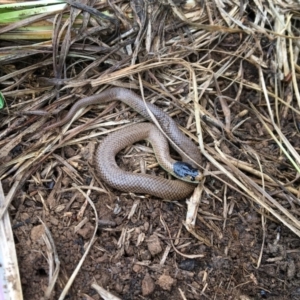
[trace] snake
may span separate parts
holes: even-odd
[[[107,135],[102,141],[97,148],[94,156],[96,169],[100,178],[111,187],[123,192],[141,194],[148,194],[160,198],[170,200],[181,200],[190,196],[201,179],[202,175],[197,166],[201,161],[201,154],[196,144],[181,131],[174,120],[165,112],[155,105],[149,102],[144,102],[142,98],[132,91],[125,88],[118,87],[114,87],[75,102],[64,118],[44,128],[48,130],[63,125],[72,119],[79,109],[83,108],[90,105],[106,103],[117,100],[123,102],[141,115],[150,122],[132,124]],[[152,146],[159,165],[170,174],[177,178],[172,180],[163,177],[148,174],[134,173],[123,170],[119,167],[116,161],[116,155],[123,149],[141,140],[149,141]],[[181,157],[182,161],[174,160],[170,155],[168,139],[164,136],[167,135],[171,141],[171,145]],[[158,122],[158,126],[153,123],[153,117]]]

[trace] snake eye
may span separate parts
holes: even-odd
[[[194,168],[189,164],[185,162],[175,162],[173,166],[173,172],[180,178],[185,179],[183,178],[187,178],[191,181],[194,182],[196,177],[199,176],[199,172],[198,169]]]

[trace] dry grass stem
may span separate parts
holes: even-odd
[[[22,289],[17,258],[14,240],[9,215],[6,211],[0,219],[0,261],[1,270],[0,279],[0,297],[6,297],[6,299],[14,299],[19,300],[23,299]],[[0,183],[0,207],[3,207],[5,202],[5,198],[1,182]]]

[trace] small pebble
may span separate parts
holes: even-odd
[[[143,280],[142,281],[142,294],[143,296],[147,296],[153,293],[153,292],[155,288],[155,284],[153,280],[149,274],[146,274]]]

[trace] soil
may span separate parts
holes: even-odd
[[[83,294],[88,294],[94,299],[101,299],[91,287],[91,283],[96,280],[98,284],[123,299],[163,299],[167,297],[174,299],[181,299],[181,290],[187,299],[300,299],[300,279],[299,238],[283,226],[266,218],[264,233],[261,224],[262,220],[257,207],[237,194],[228,195],[233,208],[227,219],[223,218],[223,204],[206,195],[202,201],[196,228],[203,235],[210,239],[214,244],[209,247],[198,241],[186,231],[181,222],[185,219],[186,208],[184,201],[180,203],[170,203],[154,199],[143,199],[122,195],[112,199],[105,195],[92,191],[90,196],[96,206],[99,216],[99,228],[93,245],[66,299],[86,299]],[[95,217],[89,205],[83,214],[87,221],[81,229],[75,232],[75,228],[79,222],[77,215],[85,200],[79,193],[69,209],[65,210],[75,193],[64,193],[52,210],[46,211],[36,197],[24,199],[18,207],[18,212],[14,219],[14,231],[24,294],[24,299],[41,299],[48,284],[49,265],[47,259],[45,245],[39,233],[44,230],[38,219],[43,219],[52,234],[61,265],[61,275],[52,299],[57,299],[62,288],[84,253],[84,247],[91,237],[94,227]],[[177,254],[170,246],[170,237],[180,237],[173,241],[179,251],[185,254],[203,254],[202,258],[189,259]],[[209,183],[215,189],[216,195],[222,198],[223,191],[217,184]],[[44,186],[35,184],[30,190],[37,192],[46,190]],[[137,205],[134,213],[128,218],[134,204]],[[263,251],[259,268],[258,264],[261,250]],[[211,231],[211,226],[218,227],[215,231]],[[164,225],[171,231],[169,235]],[[201,221],[200,217],[204,219],[206,224]]]
[[[300,299],[300,238],[249,199],[212,177],[207,176],[196,223],[195,230],[209,242],[204,243],[188,232],[183,224],[187,210],[185,200],[174,202],[163,201],[146,195],[130,195],[113,190],[99,182],[95,174],[92,157],[97,139],[92,139],[85,144],[69,145],[55,152],[62,160],[50,155],[38,169],[36,175],[46,170],[49,174],[43,177],[32,176],[18,193],[10,209],[21,275],[24,299],[42,299],[49,282],[49,273],[54,271],[49,267],[49,258],[43,237],[44,230],[41,219],[51,233],[60,263],[60,272],[52,298],[57,299],[83,255],[95,229],[95,223],[99,226],[91,248],[68,294],[66,299],[102,299],[90,285],[95,282],[122,300],[147,299],[210,299],[295,300]],[[238,129],[244,133],[243,140],[249,140],[259,153],[269,158],[279,157],[279,151],[263,130],[257,126],[258,120],[253,116]],[[149,145],[141,143],[125,150],[125,159],[121,154],[118,159],[122,167],[135,169],[143,160],[150,164],[156,160],[150,152],[143,156],[140,151]],[[299,145],[299,133],[293,135],[293,118],[288,116],[281,128],[293,145]],[[87,192],[96,208],[97,218],[91,205],[87,203],[84,196],[72,186],[73,182],[79,185],[100,187]],[[228,142],[223,144],[223,150],[240,159],[244,157],[237,145]],[[252,65],[245,65],[245,79],[250,81],[258,77]],[[246,106],[249,100],[257,101],[253,94],[244,89],[242,98]],[[160,176],[167,175],[157,166],[150,171]],[[233,116],[245,108],[241,106],[231,106]],[[5,192],[9,190],[10,178],[3,181]],[[279,172],[283,164],[269,166]],[[236,94],[235,90],[227,89],[227,95]],[[287,172],[284,168],[282,176],[286,176]],[[229,209],[225,211],[224,201]],[[211,140],[207,137],[206,142],[210,144]],[[231,68],[239,68],[238,63]],[[224,182],[229,180],[221,176]],[[221,109],[216,103],[216,110]],[[178,121],[183,121],[177,116]]]
[[[300,240],[296,235],[269,215],[264,216],[264,211],[250,200],[230,189],[226,192],[222,183],[209,176],[206,179],[206,188],[215,194],[203,193],[196,223],[196,231],[209,240],[210,244],[206,245],[187,232],[183,224],[187,209],[185,201],[168,202],[143,195],[128,195],[108,188],[109,194],[90,189],[89,195],[95,206],[99,216],[96,220],[92,207],[86,203],[85,198],[75,190],[70,189],[72,181],[63,165],[57,165],[50,176],[51,180],[31,180],[18,195],[10,212],[13,222],[13,226],[25,299],[42,299],[48,284],[49,266],[46,248],[42,236],[44,229],[40,222],[42,218],[52,235],[60,263],[60,275],[52,298],[56,300],[85,251],[85,247],[92,237],[96,221],[99,225],[94,242],[66,299],[89,299],[84,295],[88,295],[95,299],[101,299],[91,286],[94,281],[121,299],[183,299],[182,294],[189,299],[300,299]],[[88,186],[94,178],[93,166],[90,161],[88,152],[94,147],[88,144],[81,150],[76,145],[63,148],[59,155],[71,163],[79,174],[82,183]],[[141,155],[139,149],[142,145],[135,145],[127,160],[119,158],[120,164],[124,167],[140,163]],[[275,155],[269,144],[265,143],[261,150],[270,156]],[[171,239],[177,250],[186,255],[202,255],[203,257],[189,258],[177,253],[172,246]],[[230,210],[224,213],[224,195]],[[235,149],[227,145],[229,152]],[[165,173],[157,167],[156,172]],[[149,161],[155,160],[150,156]]]

